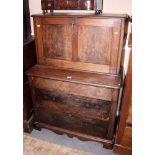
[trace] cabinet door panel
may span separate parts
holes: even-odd
[[[109,65],[110,63],[111,47],[112,33],[112,29],[110,28],[106,28],[95,26],[79,26],[78,29],[78,60],[82,62],[92,63],[97,64]]]
[[[72,30],[70,25],[54,24],[52,25],[43,25],[43,44],[44,54],[43,54],[45,58],[59,59],[66,60],[71,60],[72,58]]]
[[[106,19],[82,18],[77,20],[77,24],[78,34],[77,33],[78,41],[78,61],[80,62],[96,64],[103,65],[108,65],[109,67],[109,72],[112,73],[116,73],[117,71],[119,56],[120,49],[119,48],[120,44],[121,20],[119,19]]]

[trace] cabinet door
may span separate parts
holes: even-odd
[[[78,41],[77,39],[78,45],[78,55],[77,60],[82,63],[95,64],[99,66],[101,71],[109,73],[118,73],[118,64],[120,60],[120,53],[119,53],[121,29],[121,19],[109,19],[89,18],[79,18],[76,23],[77,27],[77,33]]]
[[[35,19],[34,17],[35,28],[35,32],[37,44],[38,58],[39,59],[38,62],[40,64],[48,64],[54,60],[62,60],[71,61],[72,57],[72,18],[66,18],[56,17],[52,18],[48,17],[42,18],[36,17]]]

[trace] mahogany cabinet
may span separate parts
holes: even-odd
[[[91,140],[101,142],[105,148],[112,148],[113,145],[114,129],[119,92],[121,85],[121,77],[120,72],[121,66],[122,50],[127,31],[128,21],[128,15],[116,15],[104,14],[96,16],[91,14],[87,15],[60,14],[56,13],[52,15],[48,14],[44,15],[33,15],[34,21],[34,27],[36,40],[37,58],[37,64],[27,72],[32,93],[34,112],[34,126],[39,129],[46,128],[61,134],[65,133],[70,136],[76,136],[83,140]]]

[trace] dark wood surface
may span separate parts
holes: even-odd
[[[103,120],[108,121],[109,119],[110,112],[111,108],[111,103],[112,102],[99,99],[91,98],[83,96],[75,95],[71,93],[67,93],[63,91],[58,91],[54,90],[49,91],[41,89],[35,89],[36,95],[36,101],[41,104],[37,105],[39,106],[42,105],[46,105],[48,106],[55,111],[56,110],[60,112],[67,113],[72,113],[72,115],[76,115],[84,117],[89,118],[96,120]]]
[[[80,83],[87,85],[91,85],[103,87],[116,88],[120,88],[120,77],[118,76],[111,76],[103,74],[99,74],[87,72],[76,71],[72,70],[66,70],[58,68],[53,68],[41,65],[36,65],[29,70],[28,69],[27,75],[32,76],[46,78],[59,80],[63,81],[67,81],[71,82]]]
[[[132,47],[131,40],[129,45],[131,48],[129,63],[127,76],[125,82],[123,97],[121,110],[120,115],[119,125],[116,134],[116,138],[114,148],[114,152],[124,155],[131,155],[132,153]],[[131,35],[130,36],[131,38]]]
[[[37,37],[36,42],[38,63],[41,65],[46,65],[63,68],[69,69],[70,68],[79,70],[90,71],[115,74],[119,74],[120,70],[120,62],[122,51],[123,42],[125,37],[125,23],[126,18],[105,18],[101,16],[97,18],[93,17],[71,17],[65,16],[67,17],[55,16],[34,16],[34,22],[35,34]]]
[[[66,134],[70,137],[76,137],[81,140],[84,141],[95,141],[103,144],[103,147],[108,149],[112,149],[113,143],[111,140],[109,140],[93,136],[88,135],[73,131],[57,127],[44,123],[36,122],[34,124],[36,129],[39,130],[41,130],[41,128],[45,128],[55,132],[56,133],[62,135],[62,134]]]
[[[112,18],[108,18],[104,19],[103,17],[93,18],[88,18],[63,17],[45,16],[42,18],[39,16],[34,16],[34,22],[35,34],[37,37],[36,41],[36,45],[38,50],[38,63],[42,65],[49,65],[54,67],[69,68],[90,71],[102,72],[106,73],[119,74],[120,70],[120,61],[121,57],[123,40],[125,31],[125,19]]]
[[[68,93],[71,92],[75,95],[85,96],[87,97],[91,97],[93,98],[105,100],[112,101],[112,99],[113,89],[109,88],[99,87],[90,85],[86,85],[81,83],[70,82],[68,81],[54,80],[46,78],[40,78],[30,77],[29,80],[29,82],[32,87],[34,83],[36,88],[40,88],[49,90],[53,90],[53,89],[57,91],[57,90],[62,91],[64,91]]]
[[[69,136],[76,136],[83,140],[93,140],[102,143],[104,147],[112,149],[113,143],[117,107],[119,94],[119,90],[121,86],[120,75],[120,71],[123,43],[127,33],[126,30],[128,17],[125,15],[117,15],[113,16],[109,14],[105,15],[77,15],[57,14],[53,13],[53,15],[34,15],[34,27],[36,39],[37,59],[37,65],[31,68],[27,73],[31,89],[34,112],[34,125],[36,129],[46,128],[61,134],[65,133]]]
[[[118,95],[119,89],[103,87],[98,85],[89,85],[85,83],[80,83],[62,80],[45,77],[46,73],[43,77],[38,77],[31,71],[31,75],[29,73],[29,78],[30,84],[32,88],[32,92],[35,114],[35,122],[48,124],[49,125],[54,126],[73,131],[82,133],[88,135],[97,136],[100,138],[107,139],[112,141],[113,139],[115,116],[117,107]],[[83,132],[84,128],[88,128],[86,132]],[[59,75],[60,72],[57,74],[51,71],[55,75]],[[65,122],[65,124],[62,123]],[[82,73],[81,76],[82,78]]]
[[[129,16],[126,14],[118,14],[114,13],[116,14],[110,13],[103,13],[96,16],[96,15],[93,14],[95,13],[89,13],[85,14],[81,13],[82,14],[78,13],[79,14],[75,13],[67,12],[60,13],[56,12],[52,14],[49,13],[45,14],[39,13],[41,14],[33,14],[32,17],[39,17],[43,18],[48,17],[53,17],[51,18],[55,17],[59,17],[57,16],[62,17],[67,17],[65,16],[70,17],[78,17],[83,18],[88,17],[86,18],[91,18],[93,17],[97,19],[102,17],[103,18],[119,18],[129,20]]]
[[[31,39],[24,43],[23,48],[23,127],[25,132],[31,132],[32,128],[31,121],[32,121],[31,119],[33,112],[32,100],[31,95],[31,91],[29,87],[28,79],[26,75],[26,71],[32,67],[32,66],[36,64],[36,56],[35,43],[34,38],[31,38]]]
[[[102,10],[103,2],[102,0],[101,1],[93,0],[41,0],[41,7],[43,11],[44,14],[48,12],[49,9],[53,14],[53,10],[95,10],[97,11]]]

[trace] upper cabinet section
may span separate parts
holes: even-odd
[[[120,18],[104,17],[100,16],[96,17],[90,17],[84,16],[80,17],[76,16],[34,16],[34,24],[37,50],[38,64],[47,65],[60,68],[88,71],[104,73],[118,74],[120,70],[121,55],[122,55],[123,40],[125,35],[125,28],[127,27],[125,24],[125,18]]]

